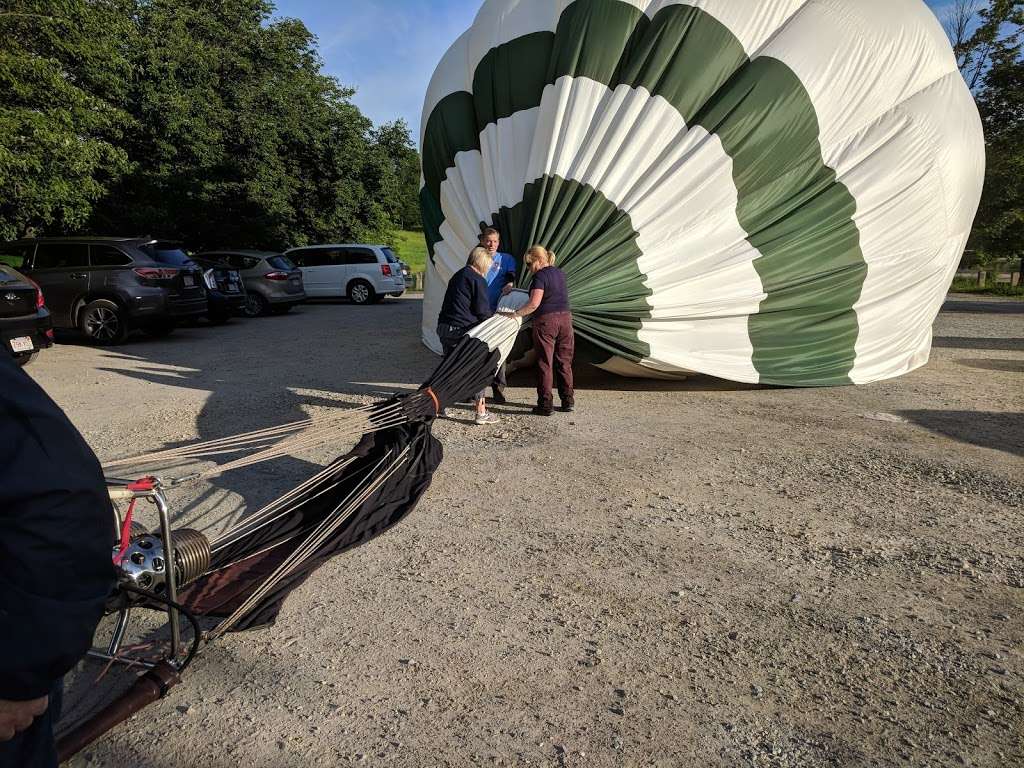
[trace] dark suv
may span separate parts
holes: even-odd
[[[51,313],[54,327],[60,329],[78,329],[92,341],[103,344],[116,344],[124,341],[134,327],[154,336],[162,336],[171,332],[179,321],[200,316],[208,311],[202,271],[175,245],[161,243],[151,238],[42,238],[17,241],[0,246],[0,260],[13,264],[40,285]]]

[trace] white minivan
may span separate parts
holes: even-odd
[[[290,249],[284,254],[301,269],[307,298],[346,297],[355,304],[367,304],[377,301],[386,295],[401,296],[407,287],[399,259],[389,247],[380,245],[356,244],[327,244]]]

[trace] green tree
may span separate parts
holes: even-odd
[[[1024,0],[993,0],[984,4],[978,0],[956,0],[946,23],[964,79],[975,93],[985,130],[987,158],[985,187],[970,246],[982,255],[982,260],[1020,256],[1024,259],[1024,60],[1022,54],[1024,27]]]
[[[388,195],[389,215],[402,230],[421,230],[422,224],[419,196],[420,170],[420,159],[413,143],[407,123],[402,118],[394,122],[382,125],[373,132],[372,137],[375,144],[384,154],[390,162],[396,185],[394,192]]]
[[[0,221],[0,238],[15,238],[34,231],[61,232],[79,229],[90,215],[93,206],[129,168],[127,154],[120,145],[131,120],[120,107],[132,72],[128,54],[134,43],[130,14],[125,4],[116,0],[11,0],[0,6]]]
[[[391,165],[374,143],[371,123],[351,101],[352,91],[323,74],[315,38],[298,19],[271,20],[273,5],[265,0],[140,0],[136,17],[140,39],[135,78],[127,103],[139,126],[126,145],[135,167],[97,213],[93,227],[181,239],[193,247],[243,246],[277,248],[317,241],[382,239],[393,226],[393,200],[397,187]]]

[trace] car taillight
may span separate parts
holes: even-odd
[[[163,268],[136,268],[132,271],[141,278],[153,280],[162,279],[174,279],[179,273],[179,269]]]
[[[386,277],[392,277],[392,272],[391,268],[389,264],[382,264],[381,269],[382,275]]]
[[[30,283],[35,287],[36,291],[36,306],[37,310],[45,308],[45,299],[42,291],[40,286],[34,281],[27,277],[29,283]]]
[[[289,277],[288,273],[282,272],[272,272],[265,275],[265,279],[276,281],[287,281]]]

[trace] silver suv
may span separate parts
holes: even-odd
[[[407,287],[400,261],[389,247],[380,245],[358,244],[330,244],[302,247],[289,250],[285,255],[295,263],[302,271],[306,295],[311,298],[327,298],[346,297],[355,304],[368,304],[379,300],[385,296],[401,296]]]
[[[246,299],[240,311],[247,317],[256,317],[271,314],[284,314],[306,299],[301,271],[286,257],[276,252],[248,250],[220,250],[200,254],[199,258],[224,262],[240,272],[246,291]]]

